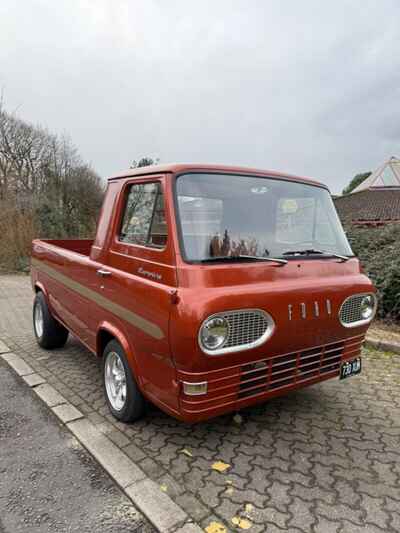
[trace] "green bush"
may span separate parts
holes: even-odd
[[[400,224],[390,224],[382,227],[368,227],[347,226],[345,229],[354,253],[358,256],[367,275],[371,278],[378,290],[378,297],[379,301],[378,316],[382,318],[400,321]]]

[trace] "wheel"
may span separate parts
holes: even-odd
[[[136,420],[142,416],[145,408],[145,400],[139,389],[134,376],[129,365],[124,350],[117,341],[113,340],[107,344],[103,354],[103,378],[104,390],[107,403],[113,416],[119,420],[125,422],[131,422]]]
[[[38,292],[35,297],[33,305],[33,327],[37,342],[42,347],[46,349],[51,349],[61,347],[66,343],[68,336],[68,330],[57,321],[51,314],[48,307],[45,296],[42,292]]]

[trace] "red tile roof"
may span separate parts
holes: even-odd
[[[394,188],[387,187],[380,189],[369,189],[339,197],[334,198],[335,205],[342,222],[366,224],[379,224],[391,222],[400,222],[400,188]]]

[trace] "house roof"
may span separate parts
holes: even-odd
[[[340,218],[343,222],[363,224],[381,224],[391,222],[400,222],[400,185],[399,188],[383,187],[385,188],[372,188],[339,197],[334,198],[334,202]]]
[[[357,193],[361,191],[369,189],[382,188],[400,188],[400,159],[393,156],[381,165],[366,179],[351,192],[351,194]]]

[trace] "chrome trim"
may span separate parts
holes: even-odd
[[[301,315],[303,319],[306,319],[306,304],[304,303],[299,304],[301,305]]]
[[[319,317],[319,305],[317,301],[315,301],[314,304],[314,308],[315,316],[318,317]]]
[[[127,398],[127,382],[125,368],[120,356],[116,351],[112,351],[107,354],[104,369],[104,382],[108,400],[115,411],[121,411],[125,406]]]
[[[41,304],[38,300],[34,306],[34,325],[37,337],[40,339],[43,335],[44,327],[44,323],[43,312]]]
[[[343,327],[352,328],[367,324],[371,322],[375,316],[377,309],[378,302],[375,293],[357,293],[345,298],[340,307],[338,314],[339,321]],[[341,315],[343,307],[348,301],[354,298],[361,298],[365,296],[372,296],[374,303],[374,307],[373,312],[370,318],[366,319],[359,320],[352,322],[342,322]]]
[[[288,310],[289,320],[292,320],[293,308],[292,304],[289,304],[288,306]]]
[[[98,275],[102,277],[106,277],[111,276],[111,272],[103,269],[99,269],[96,271],[97,275]]]
[[[326,301],[326,305],[327,313],[330,315],[332,311],[331,304],[331,302],[328,298]]]
[[[222,311],[208,316],[202,323],[198,332],[198,343],[202,351],[208,355],[220,355],[248,350],[259,346],[268,340],[275,330],[275,323],[271,315],[263,310],[259,309],[249,309],[245,308],[236,310]],[[263,317],[267,323],[266,331],[256,340],[252,342],[223,348],[229,340],[231,334],[229,320],[228,322],[229,330],[228,335],[222,347],[215,350],[209,350],[202,345],[201,338],[201,331],[204,324],[209,320],[217,317],[224,318],[230,315],[234,315],[242,313],[252,313],[264,316]]]

